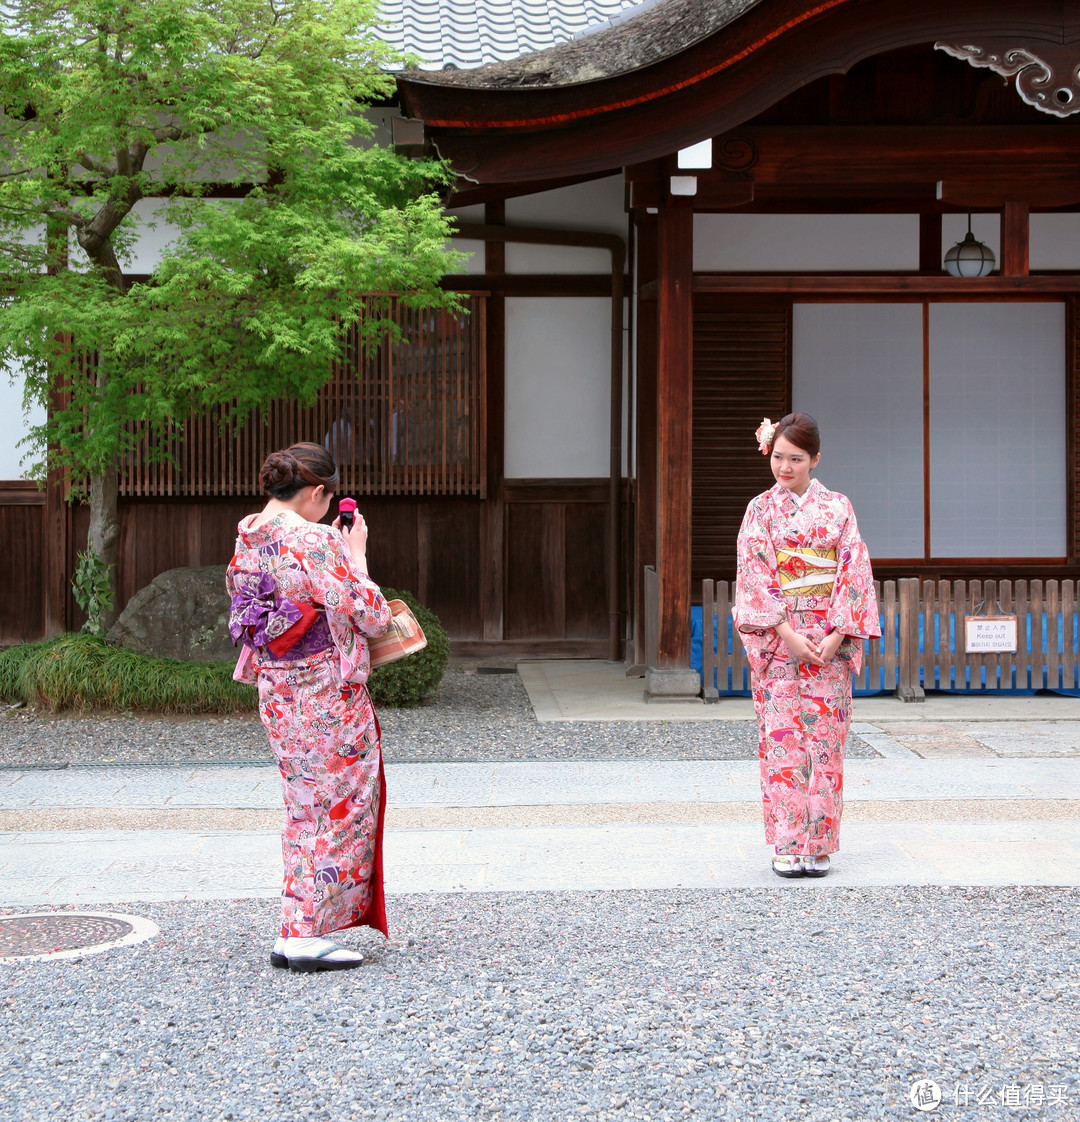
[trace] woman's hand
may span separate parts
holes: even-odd
[[[807,637],[795,631],[790,624],[785,621],[776,626],[775,630],[788,647],[794,657],[799,661],[810,663],[814,665],[822,666],[826,663],[821,656],[818,645]]]
[[[368,534],[368,528],[364,517],[357,512],[354,523],[351,527],[341,525],[339,516],[335,518],[332,524],[341,533],[344,544],[346,554],[363,572],[367,572],[366,549]]]
[[[835,630],[826,636],[818,646],[818,651],[823,663],[829,663],[835,658],[845,636],[842,632]]]

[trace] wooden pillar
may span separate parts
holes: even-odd
[[[1011,276],[1026,276],[1029,272],[1029,216],[1030,208],[1028,203],[1008,202],[1003,209],[1001,225],[1001,274]]]
[[[664,206],[659,209],[657,228],[658,313],[656,463],[657,492],[656,553],[659,588],[659,619],[656,666],[646,672],[646,697],[678,700],[698,697],[701,681],[689,665],[690,623],[692,447],[692,283],[693,211],[690,207]]]
[[[920,214],[919,245],[919,272],[925,274],[943,274],[942,225],[942,215],[938,214]]]
[[[493,290],[487,299],[486,326],[485,446],[485,500],[481,528],[481,639],[489,641],[504,639],[505,549],[504,448],[505,440],[505,295]],[[489,275],[505,275],[505,242],[487,241],[485,245],[485,272]],[[505,225],[505,204],[500,201],[486,204],[485,222],[494,225]]]
[[[633,591],[634,616],[633,649],[628,675],[643,676],[646,669],[644,567],[656,564],[657,472],[657,305],[655,293],[648,296],[639,295],[635,318],[636,336],[636,465],[632,465],[636,477]],[[655,216],[636,212],[636,240],[637,252],[635,280],[637,290],[655,282],[657,274],[657,221]]]
[[[1067,564],[1074,567],[1080,560],[1080,512],[1077,507],[1080,496],[1080,443],[1077,439],[1077,425],[1080,418],[1080,298],[1074,295],[1066,298],[1066,438],[1068,471],[1066,477],[1067,545]]]

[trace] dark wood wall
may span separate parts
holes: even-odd
[[[780,298],[720,298],[698,295],[694,301],[693,384],[692,586],[698,589],[703,578],[733,578],[738,530],[748,502],[774,483],[769,464],[754,442],[753,433],[766,415],[775,423],[791,410],[791,300]]]
[[[606,560],[608,555],[607,484],[602,481],[506,481],[506,638],[512,640],[601,640],[608,634],[608,613],[606,597]]]
[[[44,633],[44,563],[43,550],[45,509],[44,496],[34,484],[0,483],[0,539],[4,544],[6,556],[5,577],[0,586],[0,644],[14,643],[26,638],[40,638]]]
[[[507,481],[503,510],[505,553],[499,568],[506,608],[503,636],[482,644],[482,533],[485,501],[467,497],[369,497],[358,500],[370,530],[368,557],[373,577],[383,585],[410,591],[439,615],[452,640],[464,651],[497,651],[501,643],[531,644],[537,652],[603,654],[608,631],[606,595],[607,509],[606,480]],[[121,605],[162,571],[179,566],[225,565],[232,554],[238,520],[262,505],[253,498],[175,499],[122,499],[118,592]],[[32,485],[9,485],[0,491],[0,529],[9,551],[12,569],[0,592],[0,642],[8,643],[41,638],[45,632],[43,569],[45,500]],[[81,505],[68,509],[69,573],[86,540],[89,510]],[[67,606],[70,627],[77,628],[84,622],[72,599]]]

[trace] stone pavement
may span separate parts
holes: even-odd
[[[755,761],[613,761],[388,764],[387,892],[775,887],[762,835]],[[847,762],[844,849],[830,878],[806,884],[817,892],[836,885],[1080,885],[1080,724],[1057,720],[1056,699],[1041,699],[1042,721],[1001,717],[980,725],[967,714],[958,734],[937,705],[905,706],[923,717],[881,726],[861,720],[853,727],[882,757]],[[89,766],[0,772],[0,906],[102,904],[119,901],[269,897],[278,893],[280,796],[276,770],[260,766]]]
[[[1078,1118],[1076,914],[1080,881],[1080,722],[1068,698],[933,700],[921,705],[858,702],[855,730],[879,757],[847,761],[843,849],[829,878],[784,882],[771,875],[761,824],[756,761],[635,759],[389,764],[386,858],[392,937],[348,932],[365,956],[364,970],[315,977],[273,970],[266,961],[280,881],[280,798],[275,770],[263,765],[0,767],[0,910],[134,912],[157,925],[160,936],[94,957],[5,964],[0,1026],[4,1118],[183,1122],[504,1119],[590,1118],[600,1122],[722,1117],[777,1122],[916,1118],[911,1094],[928,1084],[944,1096],[938,1117],[977,1122],[1007,1114],[1006,1095],[1024,1096],[1022,1117]],[[626,740],[636,740],[694,708],[643,704],[639,685],[596,663],[523,669],[541,720],[628,720]],[[726,720],[742,703],[696,706],[702,721]]]

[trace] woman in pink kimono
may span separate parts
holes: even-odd
[[[365,684],[369,670],[368,639],[385,633],[391,612],[377,585],[367,576],[367,528],[362,517],[351,527],[320,525],[338,485],[337,465],[319,444],[301,443],[267,457],[259,479],[270,498],[263,510],[242,520],[226,579],[231,598],[230,631],[235,641],[244,643],[237,676],[258,685],[261,717],[280,771],[287,815],[282,840],[284,867],[280,930],[270,963],[302,972],[349,969],[360,965],[363,957],[324,936],[341,929],[367,925],[387,934],[383,895],[381,847],[385,795],[379,727]]]
[[[848,497],[828,490],[810,474],[820,460],[820,438],[816,422],[806,413],[792,413],[773,426],[767,418],[756,434],[761,452],[769,456],[776,485],[749,503],[738,538],[738,576],[733,617],[747,653],[759,733],[759,751],[766,841],[774,846],[773,870],[782,877],[825,876],[830,868],[830,854],[837,850],[841,814],[844,746],[851,718],[852,677],[860,672],[864,638],[880,636],[878,609],[869,558]]]

